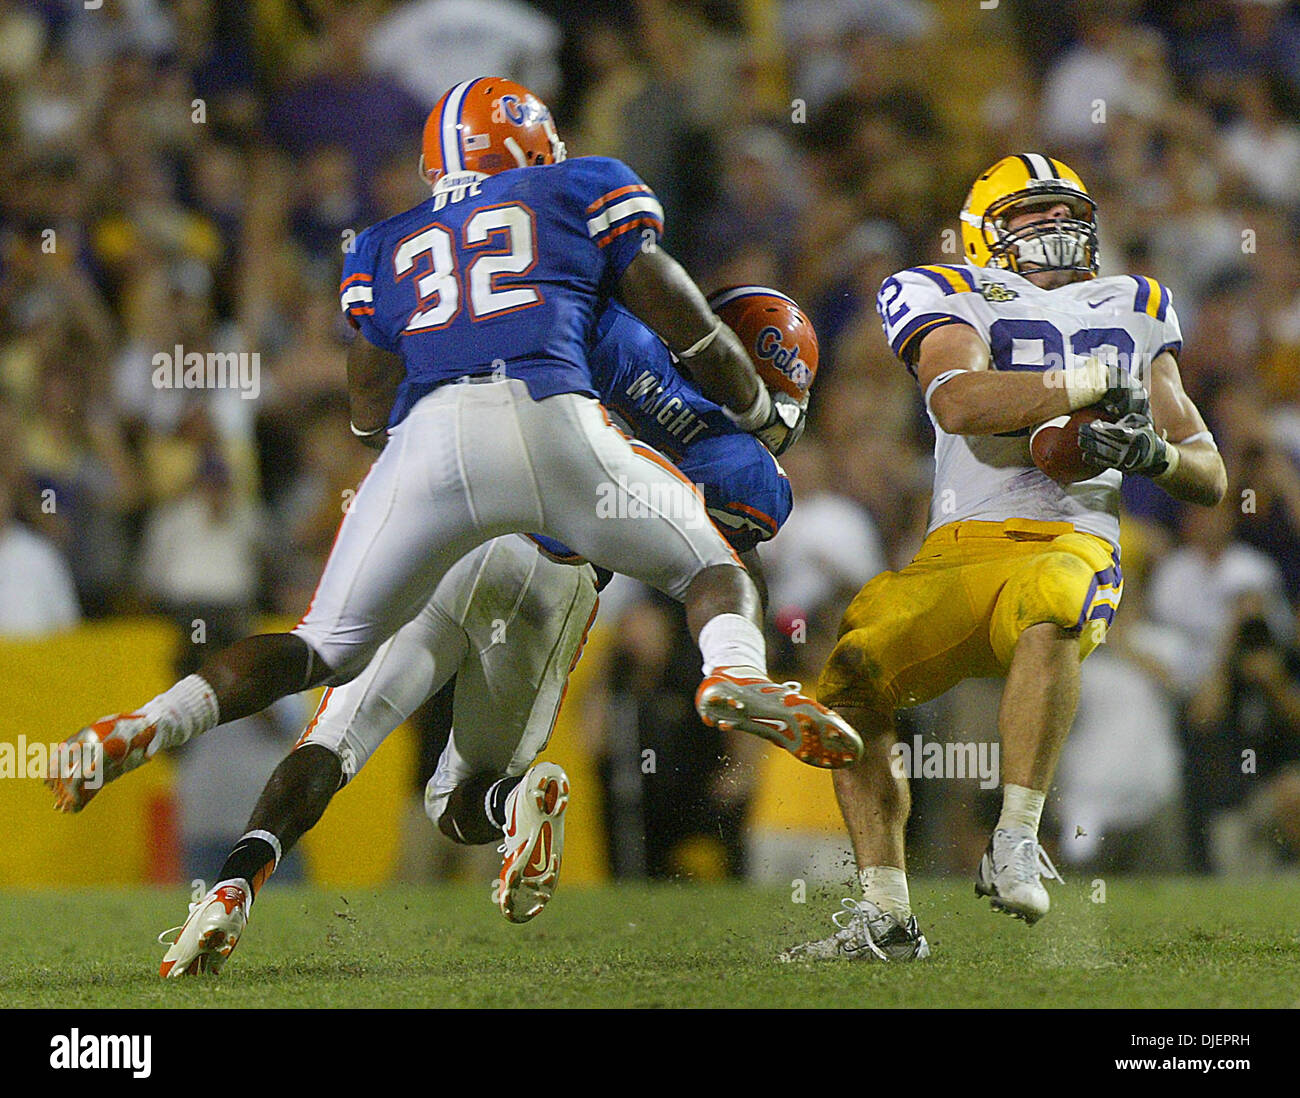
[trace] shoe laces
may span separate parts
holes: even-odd
[[[179,936],[197,909],[215,897],[215,889],[199,899],[188,904],[187,917],[186,921],[179,926],[167,929],[158,935],[157,942],[164,945],[174,945]],[[246,917],[249,901],[248,896],[245,892],[245,899],[241,905]]]
[[[203,899],[189,903],[186,921],[179,926],[167,929],[158,935],[157,940],[159,944],[171,946],[175,944],[180,934],[197,908],[202,904]]]
[[[1064,880],[1045,850],[1035,836],[1029,835],[1017,841],[1012,851],[1011,862],[1015,867],[1017,876],[1027,879],[1031,877],[1048,879],[1064,884]]]
[[[871,922],[886,916],[880,909],[866,901],[860,901],[850,898],[841,899],[841,910],[834,913],[831,917],[841,933],[845,933],[864,939],[869,949],[882,960],[888,960],[887,956],[877,943],[871,932]]]

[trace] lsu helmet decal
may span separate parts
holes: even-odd
[[[1000,268],[1023,274],[1031,271],[1072,270],[1094,277],[1098,269],[1096,205],[1078,174],[1061,161],[1035,153],[1005,156],[977,178],[968,195],[960,216],[964,255],[975,266]],[[1070,212],[1068,217],[1009,230],[1006,222],[1015,215],[1049,207],[1064,203]]]
[[[566,156],[565,144],[558,137],[549,108],[523,85],[500,77],[482,77],[457,84],[445,93],[430,114],[424,127],[420,171],[431,186],[444,176],[472,172],[491,175],[511,169],[562,162]]]
[[[792,299],[776,290],[759,286],[745,285],[721,289],[710,296],[709,306],[739,337],[764,384],[773,392],[783,392],[799,403],[804,402],[815,378],[819,359],[817,338],[812,323]]]

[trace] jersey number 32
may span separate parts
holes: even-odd
[[[440,329],[452,323],[461,311],[463,299],[467,297],[472,321],[539,304],[543,298],[535,287],[525,284],[497,287],[498,276],[522,276],[532,270],[538,260],[533,212],[518,202],[475,210],[464,222],[459,250],[452,230],[440,224],[432,224],[403,239],[394,252],[394,272],[397,283],[412,275],[419,304],[405,327],[406,333]]]

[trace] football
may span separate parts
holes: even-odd
[[[1081,425],[1103,418],[1104,414],[1098,407],[1081,408],[1068,416],[1056,417],[1036,427],[1030,437],[1030,453],[1036,467],[1060,485],[1070,484],[1096,477],[1102,471],[1086,462],[1078,442],[1078,430]]]

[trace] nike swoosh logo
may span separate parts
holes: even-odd
[[[1088,302],[1088,308],[1095,309],[1109,302],[1116,300],[1116,297],[1109,297],[1097,302]]]
[[[525,871],[525,876],[536,877],[549,871],[552,859],[551,854],[551,832],[549,822],[545,822],[540,830],[537,842]]]

